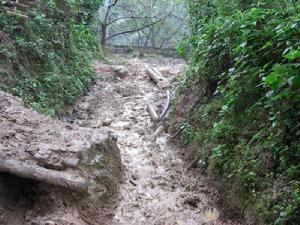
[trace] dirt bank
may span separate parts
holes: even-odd
[[[0,91],[0,213],[0,224],[7,225],[55,225],[72,225],[99,224],[106,219],[107,215],[104,206],[113,201],[114,193],[117,192],[120,173],[120,157],[115,138],[100,130],[81,127],[61,122],[61,121],[46,117],[25,107],[19,100],[12,96]]]

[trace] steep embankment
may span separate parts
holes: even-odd
[[[223,193],[222,199],[230,208],[244,215],[247,223],[261,224],[294,225],[299,224],[300,214],[300,181],[299,177],[300,159],[300,65],[300,44],[299,40],[300,30],[299,3],[284,1],[286,5],[279,5],[274,1],[263,1],[257,5],[251,5],[251,1],[232,1],[226,5],[215,4],[210,1],[200,1],[189,0],[190,23],[192,32],[188,42],[190,64],[188,70],[181,80],[181,84],[173,117],[174,129],[180,129],[182,143],[194,149],[195,156],[199,165],[215,182],[216,187]],[[237,8],[243,11],[234,12]],[[183,45],[180,50],[184,50]]]
[[[84,128],[65,123],[45,116],[25,107],[21,101],[10,95],[0,91],[0,202],[0,225],[48,224],[69,225],[101,224],[110,217],[106,209],[111,205],[118,191],[121,168],[120,155],[115,138],[102,131],[91,128]]]
[[[16,96],[21,97],[24,102],[34,109],[47,114],[53,115],[58,114],[64,110],[66,106],[74,103],[86,90],[89,86],[94,76],[94,72],[90,64],[95,52],[100,52],[97,46],[91,31],[87,28],[93,14],[100,4],[100,1],[79,1],[56,0],[52,1],[34,1],[30,8],[28,19],[8,14],[5,11],[9,1],[0,1],[0,88]]]

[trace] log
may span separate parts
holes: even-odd
[[[43,168],[44,167],[30,165],[13,160],[0,160],[0,172],[7,173],[23,178],[31,179],[37,181],[45,183],[52,185],[66,188],[74,191],[81,192],[88,192],[88,184],[86,179],[70,174],[71,173],[57,171]]]
[[[168,90],[167,89],[166,94],[167,98],[165,106],[163,111],[160,116],[160,120],[162,120],[165,116],[169,108],[171,99],[170,95],[170,91]]]
[[[147,109],[151,118],[151,119],[153,122],[157,122],[159,119],[159,117],[153,105],[149,103],[147,105]]]
[[[166,84],[168,83],[168,80],[161,74],[160,70],[159,70],[156,68],[152,68],[153,71],[160,77],[161,77],[163,83]]]
[[[165,79],[161,74],[154,71],[153,68],[147,68],[146,71],[150,79],[151,80],[157,85],[158,85],[163,82],[165,81]]]
[[[157,74],[159,75],[157,76],[160,76],[163,80],[167,80],[166,79],[157,68],[153,67],[152,66],[152,70]]]

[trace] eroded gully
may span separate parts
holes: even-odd
[[[159,69],[171,84],[183,69],[186,63],[177,59],[152,60],[126,59],[125,68],[130,72],[127,76],[121,78],[106,65],[96,62],[95,67],[100,76],[94,84],[72,111],[72,122],[84,126],[107,130],[117,136],[124,169],[124,176],[120,187],[119,200],[115,210],[111,212],[111,220],[105,223],[112,225],[193,225],[212,224],[219,225],[224,224],[228,225],[236,223],[224,219],[223,214],[217,208],[215,203],[220,200],[218,193],[208,186],[204,177],[192,170],[187,169],[189,164],[182,156],[183,150],[170,141],[170,135],[164,131],[154,136],[157,126],[151,120],[147,111],[147,101],[153,104],[161,111],[165,100],[165,90],[160,89],[150,81],[145,72],[145,67],[150,66]]]

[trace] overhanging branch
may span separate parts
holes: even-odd
[[[158,17],[143,16],[145,17],[139,16],[122,16],[124,17],[120,17],[113,20],[107,23],[107,25],[110,25],[120,20],[125,19],[155,19]]]
[[[119,0],[115,0],[111,2],[108,7],[110,8],[116,5],[118,1]]]
[[[120,32],[118,32],[107,37],[107,41],[108,40],[119,35],[130,33],[133,33],[138,31],[143,30],[160,22],[165,18],[160,18],[160,19],[154,22],[141,27],[135,29],[127,30]]]

